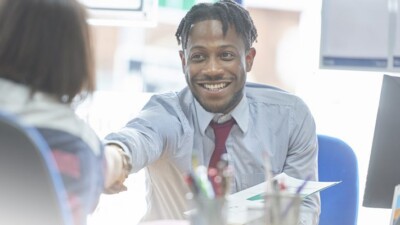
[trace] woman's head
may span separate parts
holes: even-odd
[[[53,95],[63,102],[71,102],[75,96],[82,92],[91,93],[95,87],[92,53],[85,9],[75,0],[0,0],[0,77],[8,79],[29,86],[33,92],[42,91]]]

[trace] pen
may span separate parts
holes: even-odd
[[[279,180],[279,189],[281,193],[285,191],[286,191],[287,188],[286,183],[284,178],[283,178]]]
[[[297,188],[296,193],[296,194],[300,194],[303,189],[311,178],[311,175],[308,175],[301,185]]]
[[[223,196],[222,182],[222,178],[220,174],[218,173],[217,169],[213,168],[209,168],[208,173],[208,175],[215,193],[215,197],[219,197]]]
[[[199,191],[198,185],[196,184],[194,180],[193,175],[191,172],[190,174],[189,174],[184,177],[185,179],[185,181],[188,185],[190,189],[193,194],[193,195],[197,195]]]
[[[225,153],[223,154],[222,154],[220,159],[217,163],[217,169],[219,174],[222,175],[224,170],[228,167],[229,163],[228,159],[228,155]]]
[[[280,192],[279,184],[277,180],[275,179],[273,179],[272,183],[273,193],[272,197],[273,201],[272,203],[275,207],[272,208],[272,214],[271,212],[272,218],[272,219],[274,222],[274,224],[281,224],[280,209],[281,211],[281,199],[282,195]]]
[[[312,174],[308,175],[301,185],[297,188],[296,193],[294,197],[295,197],[299,196],[301,192],[304,188],[308,182],[311,178],[312,176],[310,175]],[[295,202],[296,200],[297,199],[293,198],[290,203],[289,203],[285,209],[282,214],[282,218],[286,217],[286,216],[288,212]]]
[[[192,157],[192,168],[197,168],[199,165],[198,158],[196,154],[193,154]]]
[[[230,187],[232,179],[233,170],[231,166],[227,166],[224,170],[222,176],[222,182],[223,196],[227,195],[230,191]]]
[[[221,196],[224,196],[229,193],[230,185],[232,174],[232,168],[229,164],[228,154],[227,153],[223,153],[225,154],[222,154],[220,160],[217,164],[217,166],[218,174],[221,180],[221,187],[222,191]]]
[[[207,168],[203,165],[201,165],[196,168],[196,175],[197,175],[195,180],[197,180],[201,191],[206,197],[210,198],[210,199],[215,197],[215,194],[211,183],[209,179],[208,178]]]
[[[265,170],[266,188],[266,193],[273,192],[274,189],[273,184],[273,180],[272,182],[273,177],[271,169],[271,164],[269,155],[266,151],[264,154]]]

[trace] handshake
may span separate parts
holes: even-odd
[[[123,151],[118,145],[113,144],[109,144],[105,146],[105,150],[104,152],[107,166],[105,176],[106,174],[104,189],[104,193],[109,194],[115,194],[127,190],[127,188],[124,184],[125,180],[129,175],[132,168],[131,162],[128,154]]]

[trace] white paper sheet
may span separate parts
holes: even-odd
[[[254,213],[249,213],[249,209],[253,209],[262,208],[263,204],[263,196],[266,190],[266,182],[264,182],[239,192],[233,194],[228,197],[228,224],[231,225],[246,224],[259,218],[260,214]],[[342,181],[330,182],[323,182],[307,181],[301,180],[291,177],[284,173],[281,173],[273,178],[278,181],[278,184],[284,183],[286,193],[293,194],[297,192],[300,186],[304,185],[299,194],[303,197],[313,194],[335,185]]]

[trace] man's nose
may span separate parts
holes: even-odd
[[[204,71],[205,74],[211,76],[221,76],[223,73],[222,64],[221,66],[221,61],[216,57],[210,57],[205,66]]]

